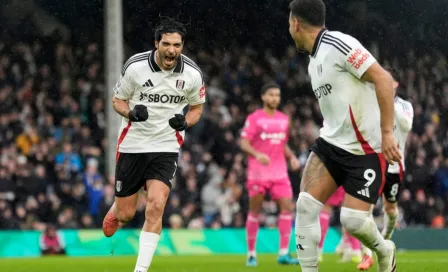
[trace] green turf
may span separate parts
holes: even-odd
[[[270,255],[260,255],[258,258],[259,262],[259,266],[255,268],[249,268],[245,267],[245,256],[225,255],[218,255],[214,256],[155,256],[150,272],[260,272],[283,271],[300,271],[299,266],[280,266],[276,264],[276,256]],[[132,272],[135,260],[134,256],[127,257],[91,257],[87,258],[73,257],[50,257],[30,259],[0,259],[0,272],[50,272],[54,271],[63,272]],[[397,266],[399,272],[436,272],[448,271],[448,252],[426,252],[408,252],[398,253]],[[334,255],[325,255],[324,261],[320,266],[320,271],[342,272],[349,271],[356,271],[356,266],[354,263],[342,264],[337,263],[338,258]],[[376,271],[375,267],[369,271]]]

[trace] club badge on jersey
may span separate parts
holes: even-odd
[[[179,90],[183,90],[183,89],[185,85],[185,81],[183,80],[177,80],[176,83],[176,88]]]

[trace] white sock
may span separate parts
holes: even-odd
[[[373,219],[368,215],[371,214],[367,211],[361,211],[342,207],[340,217],[341,223],[349,233],[350,233],[364,244],[368,248],[376,252],[379,257],[385,256],[390,254],[390,248],[382,236],[377,227]]]
[[[248,257],[256,257],[256,251],[248,251]]]
[[[373,256],[373,254],[372,250],[368,248],[363,244],[361,244],[362,248],[362,250],[363,254],[368,256],[371,257]],[[369,217],[373,220],[374,220],[373,217],[373,213],[374,205],[371,205],[369,212]]]
[[[281,249],[279,250],[279,254],[280,256],[287,255],[289,253],[289,249],[287,248],[285,249]]]
[[[141,231],[139,241],[139,251],[137,261],[134,272],[147,272],[150,265],[158,243],[160,236],[159,234],[149,232]]]
[[[302,272],[318,272],[318,246],[321,236],[319,217],[319,213],[323,205],[311,195],[305,192],[300,192],[296,205],[296,210],[297,214],[295,227],[297,255],[301,266]]]
[[[372,250],[371,250],[363,245],[362,246],[362,250],[363,254],[368,256],[371,257],[373,256],[373,254]]]
[[[382,233],[383,237],[385,237],[385,239],[391,239],[394,230],[398,219],[398,210],[396,207],[394,214],[390,215],[388,213],[384,212],[384,227]]]

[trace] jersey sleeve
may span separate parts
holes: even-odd
[[[410,131],[412,128],[414,114],[412,104],[408,102],[404,101],[400,101],[400,102],[395,104],[395,111],[397,118],[398,125],[402,131],[406,132],[406,133]]]
[[[114,97],[117,98],[121,100],[128,100],[131,98],[135,88],[132,77],[132,71],[129,66],[128,69],[122,73],[120,78],[114,88]]]
[[[205,103],[205,99],[206,91],[205,84],[202,77],[202,74],[198,73],[194,76],[194,78],[192,88],[189,89],[188,92],[187,96],[189,104],[193,106]]]
[[[341,45],[338,47],[340,52],[339,64],[342,68],[350,73],[357,78],[360,79],[367,70],[376,60],[370,52],[356,39],[347,35],[343,38],[338,41]]]
[[[243,128],[241,134],[241,138],[248,139],[246,140],[252,141],[254,137],[256,134],[256,125],[254,121],[255,121],[252,115],[249,115],[246,120]]]

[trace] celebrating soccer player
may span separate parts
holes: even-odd
[[[402,181],[404,177],[404,172],[405,168],[404,163],[404,159],[402,159],[397,163],[390,165],[386,177],[386,183],[384,187],[382,200],[384,211],[384,224],[382,232],[383,237],[390,240],[391,238],[398,219],[398,214],[397,199]],[[393,84],[395,89],[394,118],[394,135],[398,140],[399,148],[402,158],[404,158],[404,153],[407,139],[409,132],[412,128],[413,118],[413,108],[411,103],[403,99],[398,96],[398,90],[399,84],[397,72],[391,71],[394,80]],[[366,248],[362,262],[358,266],[358,270],[368,270],[373,264],[372,254],[370,250]]]
[[[321,234],[319,219],[319,212],[324,204],[340,185],[344,188],[345,194],[340,216],[341,223],[346,230],[375,252],[378,258],[378,272],[396,272],[395,246],[392,241],[384,239],[373,220],[369,215],[370,206],[375,203],[383,190],[387,164],[401,161],[401,155],[393,132],[394,112],[394,96],[392,76],[381,67],[367,49],[356,39],[346,34],[335,31],[330,31],[325,28],[325,6],[322,0],[295,0],[290,3],[289,30],[298,50],[309,52],[310,58],[308,70],[315,96],[318,100],[324,120],[319,137],[314,144],[304,170],[301,182],[301,192],[297,201],[296,238],[298,256],[303,272],[318,272],[318,245]]]
[[[178,152],[184,140],[184,130],[198,122],[202,113],[202,106],[205,101],[205,87],[201,71],[197,65],[182,53],[186,31],[185,27],[180,23],[172,19],[168,18],[161,21],[155,30],[155,50],[134,55],[125,64],[122,71],[122,75],[115,88],[115,94],[113,98],[113,106],[116,112],[123,116],[118,143],[116,173],[115,202],[105,217],[103,223],[103,231],[106,237],[112,236],[120,225],[130,221],[135,214],[138,196],[137,192],[144,186],[146,188],[147,200],[144,225],[140,235],[138,257],[134,272],[146,272],[150,265],[159,240],[162,227],[162,217],[167,199],[170,193],[171,183],[177,168]],[[189,104],[189,110],[185,117],[182,113],[183,108]]]
[[[292,225],[292,213],[291,209],[292,199],[292,190],[287,170],[287,158],[290,162],[293,170],[297,170],[300,166],[297,159],[287,145],[289,130],[289,118],[284,114],[277,110],[280,103],[280,88],[275,84],[266,84],[261,91],[261,96],[263,103],[263,108],[254,112],[247,117],[244,128],[241,135],[241,148],[248,154],[247,187],[249,194],[249,211],[246,222],[248,253],[247,266],[257,266],[256,253],[255,249],[256,239],[259,227],[259,216],[265,193],[269,192],[273,200],[277,201],[280,211],[278,223],[280,238],[280,246],[279,255],[277,261],[280,264],[289,264],[294,265],[298,264],[298,260],[292,257],[289,253],[289,244]]]

